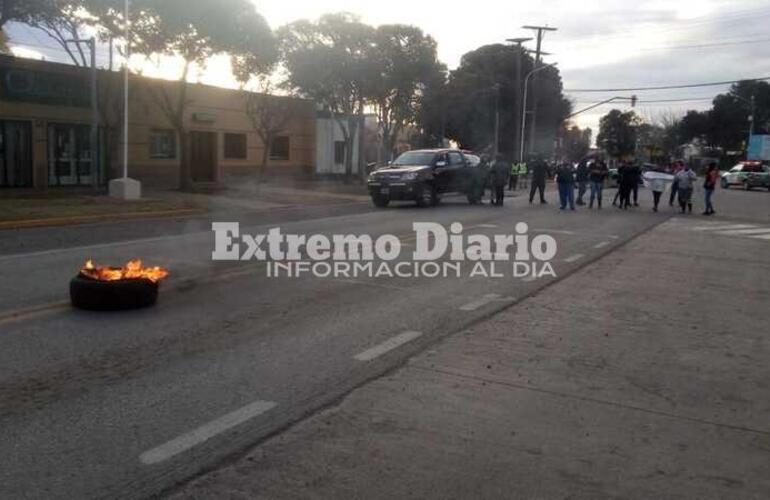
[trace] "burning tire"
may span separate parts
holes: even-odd
[[[149,307],[156,303],[158,295],[158,283],[145,279],[130,279],[115,281],[101,281],[78,275],[70,283],[70,296],[73,307],[87,310],[102,311],[128,310]]]
[[[168,276],[168,271],[160,267],[148,268],[142,267],[141,261],[130,261],[126,266],[121,268],[107,267],[97,267],[89,260],[86,265],[70,283],[70,296],[72,305],[77,308],[96,311],[106,311],[127,310],[148,307],[155,304],[158,296],[159,282]]]

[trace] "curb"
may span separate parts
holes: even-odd
[[[61,217],[21,220],[0,222],[0,230],[33,228],[40,227],[73,225],[90,223],[91,222],[131,220],[195,215],[205,213],[204,209],[180,209],[176,210],[171,210],[140,212],[134,212],[122,214],[93,215],[83,216]]]

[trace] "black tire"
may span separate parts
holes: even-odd
[[[722,178],[721,181],[721,187],[724,189],[729,189],[729,185],[726,179]]]
[[[72,305],[76,308],[95,311],[114,311],[135,309],[148,307],[153,305],[157,302],[159,284],[145,279],[138,279],[115,281],[98,281],[78,275],[70,281],[70,296]]]
[[[420,191],[416,200],[417,205],[420,207],[436,206],[438,203],[438,196],[435,190],[431,185],[426,184],[421,187]]]
[[[469,194],[467,196],[467,200],[470,205],[474,205],[478,204],[478,199],[475,195]]]
[[[385,208],[389,205],[390,199],[382,196],[372,196],[372,201],[375,206],[379,208]]]
[[[748,181],[744,181],[743,184],[743,189],[746,191],[750,191],[751,189],[750,185]]]

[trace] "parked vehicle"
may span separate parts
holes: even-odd
[[[466,195],[471,203],[477,198],[474,189],[474,176],[478,175],[476,169],[481,168],[481,161],[478,156],[451,149],[429,149],[409,151],[402,154],[388,166],[374,171],[370,175],[367,182],[369,193],[374,204],[379,207],[386,207],[392,201],[414,201],[420,206],[434,206],[439,203],[441,195],[449,193],[461,193]]]
[[[736,165],[728,171],[722,174],[720,182],[722,188],[727,189],[731,186],[740,186],[745,190],[749,190],[756,187],[765,188],[770,190],[770,166],[761,163],[757,161],[744,161]]]

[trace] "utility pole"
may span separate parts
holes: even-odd
[[[494,157],[496,158],[499,153],[500,111],[500,83],[494,85],[495,95],[495,114],[494,137]]]
[[[521,135],[521,130],[522,124],[521,120],[522,110],[522,62],[524,49],[522,44],[533,39],[530,37],[520,37],[518,38],[507,39],[508,42],[514,43],[517,50],[516,61],[516,100],[515,98],[516,106],[514,121],[515,134],[514,147],[514,158],[519,158],[522,156],[519,150],[519,138]]]
[[[557,31],[557,28],[545,26],[538,26],[526,25],[521,28],[533,30],[537,32],[536,39],[535,64],[534,69],[538,69],[541,63],[542,49],[542,42],[544,37],[544,33],[550,31]],[[534,150],[536,134],[536,118],[538,106],[537,77],[533,80],[532,99],[533,103],[532,108],[532,116],[530,134],[530,143],[529,150],[532,151]]]

